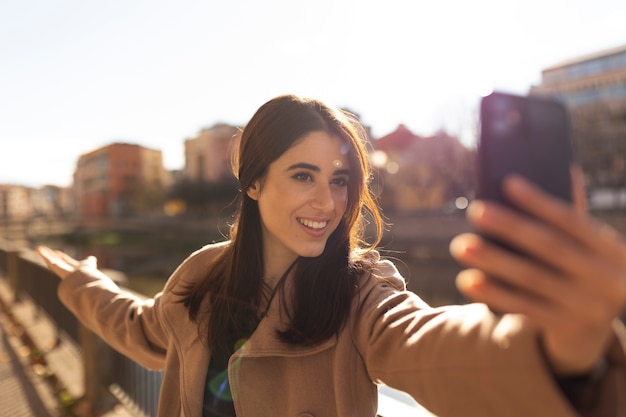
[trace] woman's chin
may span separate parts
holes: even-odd
[[[297,254],[301,257],[310,258],[314,258],[320,256],[323,252],[325,248],[326,247],[322,247],[320,248],[308,248],[304,249]]]

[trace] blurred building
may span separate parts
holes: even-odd
[[[184,178],[196,182],[206,182],[215,183],[232,176],[230,163],[231,157],[235,147],[235,141],[238,131],[238,127],[223,123],[218,123],[211,127],[202,129],[195,138],[188,139],[184,141],[185,155]]]
[[[80,156],[74,175],[74,186],[79,218],[82,222],[87,222],[119,217],[141,213],[158,203],[168,182],[167,173],[163,166],[161,150],[149,149],[135,144],[121,143],[114,143]]]
[[[75,212],[75,207],[72,188],[61,187],[53,185],[46,185],[40,188],[32,190],[31,197],[35,214],[47,218],[62,218],[70,216]]]
[[[623,189],[626,185],[626,45],[574,58],[547,68],[542,71],[542,79],[540,84],[531,88],[530,93],[553,97],[563,101],[570,111],[574,144],[578,160],[586,172],[589,185],[594,189]]]
[[[432,136],[425,137],[414,134],[404,125],[399,125],[395,131],[374,141],[373,145],[375,150],[371,156],[373,165],[377,168],[379,175],[381,203],[386,210],[406,212],[421,210],[440,210],[454,207],[457,199],[470,199],[473,187],[474,171],[474,152],[461,144],[458,139],[441,131]]]
[[[18,185],[2,184],[4,185],[0,185],[0,219],[8,221],[22,221],[31,217],[34,212],[31,200],[31,190],[29,187]]]
[[[16,222],[29,220],[38,217],[47,219],[60,218],[66,218],[72,214],[74,209],[73,198],[71,194],[71,189],[57,186],[49,185],[39,188],[33,188],[21,185],[9,184],[2,184],[0,187],[0,219],[9,222]]]

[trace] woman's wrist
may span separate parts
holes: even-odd
[[[598,390],[599,384],[606,374],[608,367],[608,363],[607,358],[603,357],[591,371],[581,374],[562,376],[556,376],[556,382],[563,393],[574,407],[579,411],[593,408],[598,396]]]

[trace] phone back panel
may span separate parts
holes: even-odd
[[[478,198],[494,200],[503,204],[508,204],[501,191],[501,181],[507,174],[517,173],[537,184],[546,191],[566,201],[571,201],[571,190],[570,167],[572,160],[572,152],[569,116],[564,106],[560,102],[533,96],[525,97],[495,92],[483,98],[480,109],[480,134],[478,148]]]

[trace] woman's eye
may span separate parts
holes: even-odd
[[[332,184],[337,185],[343,187],[347,186],[348,182],[348,178],[346,177],[338,177],[331,180]]]
[[[312,180],[312,176],[308,173],[295,173],[297,174],[293,175],[293,178],[299,181],[305,182],[310,181]]]

